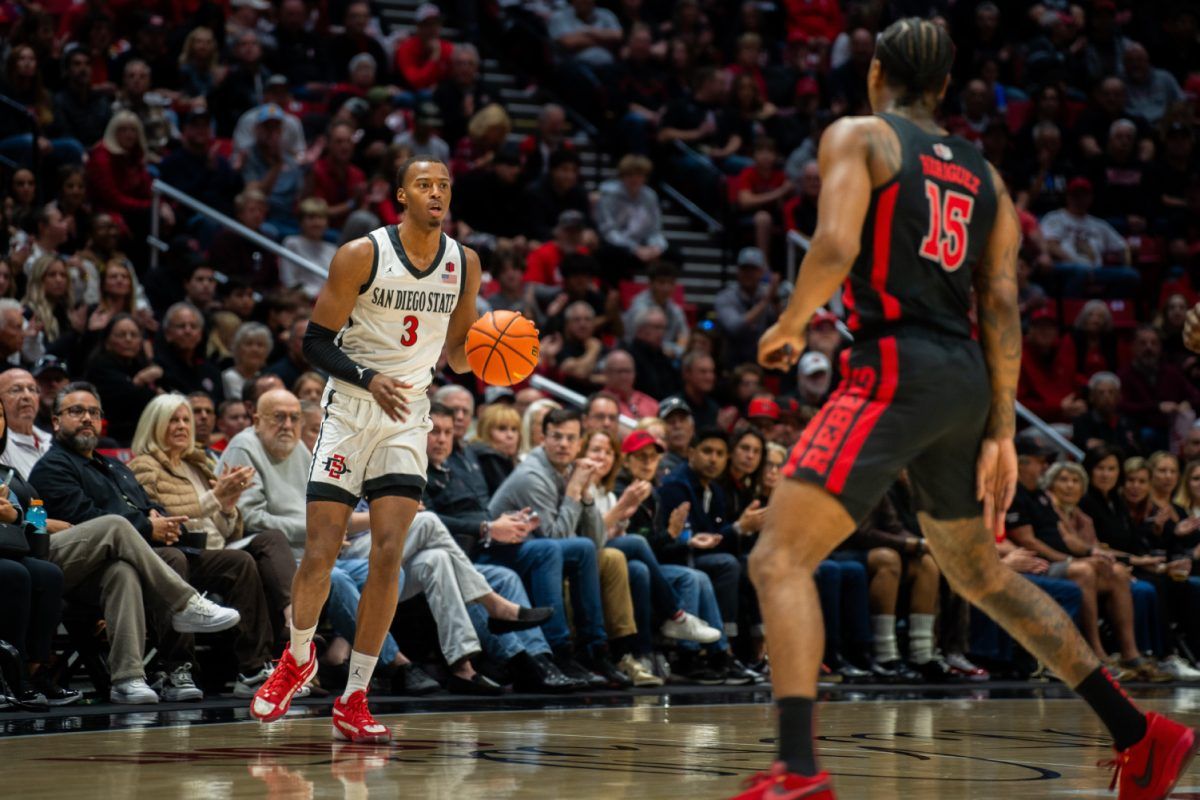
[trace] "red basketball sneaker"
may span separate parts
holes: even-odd
[[[391,740],[390,730],[372,717],[367,704],[365,691],[357,690],[344,702],[340,697],[334,702],[332,721],[335,738],[356,743],[385,743]]]
[[[317,671],[317,657],[315,645],[310,642],[309,657],[303,666],[297,665],[291,653],[290,646],[286,646],[282,655],[276,664],[271,674],[258,689],[251,704],[250,713],[261,722],[271,722],[285,715],[293,698],[297,692],[309,683]]]
[[[1197,745],[1195,731],[1150,711],[1146,714],[1147,732],[1140,742],[1118,753],[1115,762],[1108,762],[1117,768],[1109,788],[1118,787],[1118,800],[1164,800],[1185,772],[1196,751]]]
[[[783,762],[775,762],[769,772],[756,774],[745,782],[746,791],[737,795],[729,800],[836,800],[828,774],[824,772],[814,776],[803,776],[788,772]]]

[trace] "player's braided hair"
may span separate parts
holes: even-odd
[[[880,35],[876,45],[876,55],[890,84],[900,87],[903,91],[899,102],[904,105],[914,104],[927,94],[939,91],[953,64],[955,53],[955,47],[947,31],[933,22],[915,17],[909,17],[894,22]]]

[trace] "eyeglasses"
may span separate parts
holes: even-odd
[[[300,425],[302,418],[302,414],[297,412],[289,414],[284,412],[277,412],[269,417],[276,426],[283,426],[287,421],[295,425]]]
[[[73,405],[62,410],[61,413],[73,419],[80,419],[86,416],[90,416],[99,419],[103,419],[103,410],[99,407],[94,406],[90,407],[77,405]]]

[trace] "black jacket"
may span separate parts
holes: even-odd
[[[427,509],[437,514],[463,550],[470,556],[477,552],[481,524],[492,519],[486,506],[491,494],[488,488],[480,462],[473,450],[456,446],[447,460],[440,466],[429,465],[423,502]]]
[[[131,360],[122,359],[103,349],[93,357],[84,374],[85,379],[93,384],[99,393],[105,411],[108,435],[123,445],[127,445],[131,442],[142,412],[157,393],[153,387],[134,385],[132,379],[140,371],[150,365],[144,357]]]
[[[164,342],[161,346],[156,347],[155,362],[163,368],[163,375],[158,383],[162,389],[188,395],[194,392],[202,391],[208,394],[217,406],[224,400],[223,387],[220,371],[214,364],[203,358],[194,358],[191,363],[187,363],[174,348]]]
[[[88,460],[56,440],[51,448],[34,466],[28,480],[43,500],[49,518],[62,520],[75,525],[109,514],[116,514],[128,520],[147,541],[151,542],[152,525],[149,516],[151,509],[166,515],[165,509],[150,500],[130,469],[118,460],[95,454]]]
[[[492,447],[481,443],[475,443],[471,447],[482,470],[487,487],[487,497],[492,496],[503,482],[515,469],[516,464],[513,459],[500,453]]]

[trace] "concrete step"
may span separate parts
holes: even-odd
[[[683,246],[680,249],[685,258],[690,258],[709,261],[722,259],[723,255],[722,248],[715,246]],[[670,236],[668,232],[668,240]]]
[[[685,242],[701,244],[707,244],[713,240],[712,235],[706,231],[684,230],[669,230],[665,232],[668,239],[675,242]]]

